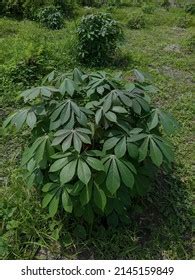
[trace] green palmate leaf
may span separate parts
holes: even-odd
[[[73,72],[73,79],[76,83],[81,84],[83,81],[83,77],[82,79],[83,75],[83,71],[82,73],[78,68],[75,68]]]
[[[145,80],[144,74],[139,71],[136,69],[135,68],[134,73],[138,82],[143,83]]]
[[[109,150],[115,147],[118,142],[119,142],[120,138],[118,137],[111,137],[113,138],[108,138],[110,139],[106,140],[103,146],[103,150]]]
[[[16,114],[15,112],[14,114],[13,114],[8,117],[7,118],[3,123],[3,128],[7,127],[10,123],[12,119],[13,119]]]
[[[120,186],[121,180],[120,182],[120,177],[117,166],[115,160],[112,160],[107,173],[106,184],[107,189],[109,190],[111,194],[117,193],[116,192]]]
[[[73,134],[71,134],[63,141],[62,145],[62,149],[64,153],[65,152],[71,147],[72,142]]]
[[[84,184],[88,184],[89,180],[90,182],[91,176],[91,171],[87,164],[83,161],[84,160],[79,159],[78,164],[77,173],[78,177]]]
[[[98,110],[97,111],[95,115],[95,121],[97,125],[98,125],[103,115],[103,109],[102,108]]]
[[[148,153],[149,138],[146,138],[139,149],[139,161],[143,161],[146,157]]]
[[[61,192],[62,191],[58,190],[52,199],[49,204],[49,213],[52,218],[56,213],[57,213],[60,199]]]
[[[80,153],[82,146],[82,142],[80,138],[77,134],[74,134],[73,140],[73,144],[76,151],[78,151],[78,153]]]
[[[78,117],[80,118],[81,114],[81,110],[80,109],[75,102],[71,101],[70,101],[72,109],[77,116]]]
[[[126,109],[120,106],[113,106],[112,109],[112,111],[116,113],[120,113],[125,114],[123,113],[128,113]]]
[[[115,147],[114,151],[116,156],[118,157],[116,158],[120,158],[124,156],[126,152],[126,137],[123,137],[117,144]]]
[[[112,94],[109,94],[105,99],[103,105],[103,111],[105,114],[108,110],[109,112],[110,107],[111,109],[112,103]]]
[[[54,121],[56,120],[64,108],[67,109],[68,105],[67,102],[62,102],[64,103],[60,103],[60,105],[58,105],[56,109],[55,109],[51,115],[51,120]],[[69,106],[70,108],[70,105]]]
[[[79,152],[80,153],[82,146],[82,142],[87,144],[91,144],[91,141],[89,136],[87,135],[92,133],[88,129],[80,128],[72,129],[68,128],[66,129],[57,131],[54,135],[55,138],[54,139],[52,143],[53,146],[55,146],[63,142],[62,144],[62,148],[63,152],[64,152],[70,148],[73,144],[75,150]]]
[[[45,195],[42,202],[42,206],[43,208],[47,207],[47,206],[55,195],[57,191],[55,188],[54,190],[53,190]]]
[[[132,101],[127,95],[122,93],[122,94],[119,95],[119,97],[120,101],[124,104],[123,105],[130,107],[132,107]]]
[[[125,89],[129,91],[130,93],[134,88],[135,90],[135,84],[133,83],[128,83],[125,87]]]
[[[73,129],[75,125],[75,116],[74,112],[72,112],[71,117],[69,121],[66,125],[65,128],[68,129]]]
[[[67,163],[68,165],[69,160],[67,156],[66,158],[62,158],[55,161],[51,166],[49,170],[49,172],[55,172],[61,170]]]
[[[91,132],[89,129],[83,128],[77,128],[77,133],[88,134],[89,134],[90,136]]]
[[[171,146],[167,144],[166,143],[161,141],[157,139],[155,139],[155,141],[158,145],[163,154],[167,159],[168,161],[172,162],[174,158],[174,154]]]
[[[157,145],[155,143],[151,138],[150,140],[150,156],[152,160],[155,165],[159,166],[161,165],[163,161],[163,157],[161,152]]]
[[[22,127],[26,120],[29,109],[25,109],[23,110],[22,110],[15,114],[11,121],[11,124],[16,126],[17,131],[18,130]]]
[[[65,79],[64,80],[60,86],[59,91],[60,89],[60,93],[64,95],[66,93],[67,93],[71,96],[72,96],[75,90],[75,83],[71,80],[67,78]]]
[[[139,103],[141,107],[142,107],[144,111],[149,112],[150,111],[150,107],[148,103],[145,99],[145,98],[140,97],[142,96],[137,96],[136,99]]]
[[[87,144],[91,144],[91,141],[89,136],[88,135],[83,133],[77,132],[77,134],[83,143]]]
[[[63,132],[63,134],[59,135],[57,135],[57,133],[53,135],[58,137],[56,137],[56,139],[55,137],[52,143],[52,146],[56,146],[60,144],[66,137],[70,135],[70,131],[65,131],[67,132]]]
[[[163,112],[159,110],[158,109],[160,121],[164,129],[167,134],[173,134],[178,127],[178,124],[174,118],[166,113]]]
[[[80,181],[78,181],[73,185],[66,185],[66,188],[69,194],[71,194],[71,196],[78,196],[83,188],[84,188],[85,185]]]
[[[61,123],[59,118],[57,121],[53,122],[51,120],[49,128],[50,131],[55,130],[61,126]]]
[[[144,130],[140,128],[133,128],[130,132],[130,134],[136,135],[142,132]]]
[[[90,181],[90,183],[84,186],[80,195],[80,201],[82,206],[83,206],[89,203],[90,200],[92,195],[92,184]]]
[[[107,201],[106,196],[103,190],[101,189],[96,185],[94,187],[93,198],[94,196],[94,201],[96,206],[103,211],[104,211],[106,204]]]
[[[46,98],[47,99],[51,97],[54,92],[58,92],[58,89],[57,89],[53,87],[46,86],[43,86],[34,88],[24,91],[21,95],[21,97],[23,97],[25,102],[31,101],[37,98],[38,97],[40,97],[44,99]]]
[[[86,160],[86,161],[90,167],[91,167],[96,170],[100,171],[104,171],[104,167],[103,163],[99,160],[95,158],[91,157],[87,157]]]
[[[105,116],[109,121],[116,123],[117,122],[117,118],[116,114],[110,111],[106,113]]]
[[[42,189],[43,192],[48,192],[58,187],[57,186],[57,185],[53,183],[48,183],[44,185]]]
[[[141,107],[139,103],[136,99],[133,99],[132,102],[132,107],[135,113],[139,115],[141,114]]]
[[[125,160],[121,160],[133,173],[137,174],[137,172],[133,164],[129,161]]]
[[[135,144],[131,143],[128,143],[127,146],[127,148],[129,156],[135,159],[138,157],[138,152],[139,154],[138,148]]]
[[[128,142],[136,142],[143,139],[147,137],[147,134],[142,133],[140,134],[139,134],[135,135],[137,134],[133,135],[135,134],[130,135],[129,139],[128,137]],[[131,134],[131,131],[130,132]]]
[[[34,153],[34,157],[37,163],[40,163],[44,158],[45,153],[46,149],[47,138],[43,138],[43,141],[42,142],[38,147],[35,154]]]
[[[34,112],[33,111],[29,111],[31,112],[28,112],[26,120],[27,125],[32,129],[35,127],[37,120],[37,118]]]
[[[21,163],[21,166],[25,166],[23,165],[27,164],[27,162],[31,160],[34,155],[34,154],[36,150],[43,140],[43,137],[41,137],[37,139],[29,149],[29,147],[24,150],[26,151],[24,151]]]
[[[74,160],[70,162],[61,170],[60,175],[60,179],[61,185],[62,185],[69,182],[70,181],[71,181],[75,174],[77,165],[77,160]]]
[[[73,209],[73,204],[71,199],[68,193],[64,187],[62,194],[62,204],[65,211],[69,213],[72,213]]]
[[[122,161],[118,160],[117,161],[117,166],[118,166],[121,177],[121,179],[123,182],[127,187],[132,189],[132,188],[134,184],[134,177],[131,171]]]
[[[66,124],[69,119],[70,119],[71,113],[71,107],[69,101],[66,106],[62,109],[60,116],[60,121],[61,125]]]
[[[151,130],[155,128],[158,124],[159,120],[158,119],[158,113],[155,111],[154,111],[151,116],[151,119],[149,123],[148,122],[148,126],[149,130]]]

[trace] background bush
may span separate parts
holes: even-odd
[[[62,14],[60,10],[54,6],[47,6],[49,7],[42,8],[38,13],[38,21],[44,26],[50,29],[56,30],[60,29],[64,27],[64,19]]]
[[[110,61],[115,52],[117,48],[117,44],[122,37],[122,32],[118,22],[113,19],[109,14],[101,13],[97,14],[93,14],[85,16],[82,19],[77,30],[78,40],[78,57],[80,61],[86,64],[95,65],[104,65]]]

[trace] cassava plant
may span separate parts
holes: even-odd
[[[35,187],[42,191],[42,207],[48,207],[50,216],[60,213],[67,212],[89,223],[93,223],[94,219],[101,216],[107,217],[110,225],[118,219],[122,222],[128,222],[127,210],[131,204],[132,198],[136,196],[141,196],[148,192],[158,169],[170,164],[173,160],[172,146],[162,138],[162,129],[168,133],[173,133],[176,126],[174,119],[159,109],[151,105],[149,93],[156,90],[139,71],[135,70],[135,80],[125,83],[120,76],[114,77],[104,72],[99,72],[87,74],[75,69],[72,73],[60,74],[54,71],[44,79],[43,85],[26,90],[21,95],[25,103],[25,107],[7,118],[4,123],[4,127],[15,126],[17,130],[25,126],[30,128],[32,137],[30,142],[23,154],[21,164],[25,171],[25,178],[29,187]]]

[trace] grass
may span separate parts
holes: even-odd
[[[54,219],[49,218],[46,211],[41,208],[39,193],[34,190],[27,189],[23,181],[19,167],[20,152],[28,136],[28,132],[21,134],[1,130],[0,154],[2,161],[0,168],[0,181],[2,185],[0,189],[0,257],[7,259],[80,258],[115,259],[192,259],[192,236],[191,223],[192,209],[191,204],[193,189],[193,127],[193,98],[195,53],[186,43],[194,33],[194,23],[187,29],[177,27],[177,19],[185,14],[182,9],[172,9],[168,12],[162,9],[156,9],[152,15],[146,15],[146,28],[139,30],[129,30],[126,25],[129,14],[133,11],[139,11],[141,8],[125,7],[112,10],[113,16],[121,21],[125,34],[125,40],[121,46],[121,52],[115,62],[114,66],[107,67],[108,72],[121,70],[126,79],[132,74],[131,69],[137,68],[150,73],[159,92],[152,96],[153,101],[161,107],[172,112],[182,126],[177,134],[171,137],[175,147],[176,163],[174,174],[167,178],[163,175],[150,194],[140,200],[134,202],[135,209],[132,213],[132,221],[130,226],[117,229],[106,229],[102,226],[94,226],[91,235],[79,240],[75,235],[74,229],[75,223],[70,218],[58,216]],[[1,106],[0,113],[3,119],[10,112],[21,106],[21,101],[17,98],[20,91],[39,82],[44,75],[54,69],[66,71],[78,64],[75,59],[75,30],[78,20],[67,21],[64,29],[57,31],[48,30],[31,21],[17,21],[12,19],[0,18],[0,102]],[[39,75],[33,81],[26,76],[25,62],[35,73],[34,64],[28,64],[31,59],[41,66]],[[79,17],[87,11],[83,9],[78,12]]]

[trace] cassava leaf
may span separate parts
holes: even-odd
[[[77,173],[78,177],[84,184],[88,184],[89,180],[90,182],[91,176],[91,171],[87,164],[83,161],[84,160],[79,159],[78,164]]]
[[[71,181],[74,176],[76,171],[77,161],[78,160],[74,160],[70,162],[64,167],[63,168],[60,173],[60,179],[61,185],[65,185],[64,184],[69,182],[70,181]]]

